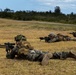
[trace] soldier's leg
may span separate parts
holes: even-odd
[[[54,52],[53,55],[53,59],[64,59],[68,58],[69,54],[69,52]]]
[[[72,58],[76,59],[76,53],[72,52],[57,52],[53,53],[53,59],[61,59]]]
[[[43,56],[43,52],[38,50],[32,50],[27,54],[26,59],[27,59],[31,61],[41,61],[41,60]]]
[[[29,54],[26,55],[26,59],[32,61],[34,61],[36,55],[34,54],[29,53]]]
[[[44,54],[42,58],[41,65],[47,65],[48,63],[49,59],[65,59],[69,57],[76,59],[76,54],[72,52],[55,52],[53,53],[48,53]]]
[[[70,41],[76,41],[76,39],[75,38],[71,38]]]
[[[36,54],[35,61],[37,61],[41,62],[44,57],[44,55],[48,53],[48,52],[36,50],[37,56]]]
[[[28,53],[26,58],[29,60],[33,61],[37,61],[41,62],[43,58],[44,54],[48,53],[49,52],[45,52],[37,50],[31,50],[29,53],[29,55]]]
[[[76,53],[75,52],[71,52],[71,50],[68,55],[68,57],[76,59]]]
[[[70,52],[55,52],[53,53],[48,53],[44,54],[43,59],[42,57],[41,65],[47,65],[50,58],[51,59],[66,59],[68,57],[69,53]]]
[[[53,54],[51,53],[46,53],[48,54],[44,54],[43,59],[42,57],[41,65],[48,65],[49,60],[53,57]]]

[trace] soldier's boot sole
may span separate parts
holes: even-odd
[[[50,57],[51,59],[53,55],[51,54],[53,53],[48,53],[46,54],[45,54],[42,60],[41,65],[48,65],[49,61]]]

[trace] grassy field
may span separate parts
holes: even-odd
[[[56,33],[60,33],[65,35],[69,35],[70,37],[74,37],[68,33],[76,30],[76,25],[68,24],[55,23],[47,22],[31,21],[20,21],[10,20],[4,19],[0,19],[0,44],[4,44],[6,42],[15,42],[14,39],[15,36],[19,34],[22,34],[26,36],[27,38],[27,39],[35,49],[45,51],[53,52],[57,51],[55,52],[64,51],[75,51],[76,53],[76,42],[74,41],[70,41],[51,43],[45,43],[44,41],[40,41],[39,38],[41,36],[46,36],[50,33],[52,32],[56,34]],[[1,47],[0,52],[0,75],[76,75],[76,61],[73,59],[69,58],[65,60],[58,60],[52,59],[50,60],[48,65],[47,66],[43,66],[39,65],[39,62],[34,62],[26,60],[19,60],[15,59],[11,60],[12,59],[6,59],[6,54],[5,49],[2,49]]]

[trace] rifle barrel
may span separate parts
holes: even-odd
[[[0,43],[0,48],[5,48],[6,46],[5,45],[1,45]]]

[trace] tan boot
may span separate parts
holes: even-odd
[[[45,54],[42,60],[41,65],[48,65],[49,59],[52,58],[53,54],[52,53],[48,53],[46,54]]]

